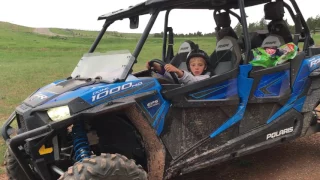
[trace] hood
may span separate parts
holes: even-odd
[[[39,106],[62,94],[79,88],[80,87],[88,85],[88,82],[87,82],[83,80],[77,80],[72,79],[68,80],[63,80],[57,81],[46,86],[42,88],[41,88],[34,93],[25,100],[24,99],[24,104],[27,104],[28,106],[35,107]]]
[[[76,99],[79,100],[88,105],[91,106],[117,99],[142,93],[154,90],[160,91],[161,87],[159,83],[153,78],[148,78],[141,80],[134,80],[118,83],[109,84],[105,83],[100,83],[88,82],[80,80],[69,80],[57,83],[58,84],[51,84],[39,90],[24,101],[24,103],[28,105],[33,107],[37,107],[43,105],[46,107],[54,106],[58,106],[66,104]]]

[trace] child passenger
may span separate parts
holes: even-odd
[[[203,80],[210,77],[207,73],[206,71],[208,66],[209,57],[208,56],[205,52],[201,50],[196,50],[198,51],[192,51],[187,57],[187,58],[186,62],[188,71],[181,70],[170,64],[166,64],[164,68],[166,72],[162,73],[157,73],[167,78],[172,79],[171,75],[168,73],[173,72],[177,75],[179,82],[188,85],[186,84],[191,84],[195,82]],[[161,72],[161,68],[159,64],[155,63],[153,64],[154,68],[157,72]],[[147,62],[147,68],[150,69],[149,62]]]

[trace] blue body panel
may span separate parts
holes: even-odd
[[[106,102],[108,102],[104,100],[108,99],[108,101],[121,98],[138,94],[150,91],[155,91],[153,90],[159,91],[161,90],[161,86],[155,79],[151,78],[150,79],[138,80],[129,81],[120,83],[111,84],[101,83],[83,87],[76,89],[77,90],[67,92],[47,102],[48,103],[65,100],[72,99],[79,97],[86,101],[88,103],[92,105],[97,105]]]
[[[145,111],[149,113],[151,117],[155,119],[152,125],[156,130],[158,135],[160,135],[163,129],[165,118],[171,104],[163,98],[160,93],[162,87],[156,79],[152,78],[148,78],[141,80],[133,76],[129,76],[126,82],[110,84],[102,83],[95,84],[79,88],[73,91],[69,91],[58,96],[57,96],[44,104],[49,104],[55,102],[70,100],[74,99],[79,97],[91,105],[94,106],[114,100],[126,97],[137,95],[143,93],[152,91],[156,91],[157,94],[145,100]],[[41,94],[48,95],[46,96],[51,97],[56,94],[49,94],[45,89],[47,88],[42,88]],[[148,102],[154,102],[157,101],[156,103],[151,105],[152,107],[148,108]]]
[[[153,120],[152,125],[156,130],[157,131],[157,135],[160,135],[163,130],[166,114],[167,114],[170,107],[170,103],[164,99],[163,98],[159,92],[157,95],[153,96],[142,101],[141,103],[144,109],[150,116]]]
[[[238,94],[237,89],[237,79],[231,79],[218,84],[201,91],[195,93],[189,94],[190,97],[194,99],[204,99],[208,100],[223,99],[227,99],[227,98]]]
[[[238,81],[238,93],[240,98],[240,102],[239,106],[235,115],[233,116],[226,122],[211,134],[210,137],[213,138],[215,137],[238,122],[243,118],[246,108],[250,94],[250,91],[252,87],[253,83],[253,79],[249,78],[248,77],[250,72],[252,68],[252,65],[241,65],[240,68],[240,70],[237,81]]]
[[[312,71],[319,68],[320,66],[320,55],[309,58],[303,61],[296,78],[292,88],[292,94],[290,98],[286,104],[270,118],[267,122],[267,124],[271,123],[272,122],[280,116],[292,108],[296,109],[297,111],[301,112],[304,102],[306,98],[305,96],[301,96],[306,87],[310,80],[308,77]]]
[[[289,89],[290,89],[290,71],[288,70],[284,71],[271,74],[264,75],[261,79],[259,84],[258,87],[254,93],[254,96],[258,98],[270,97],[279,96],[281,95]]]
[[[42,101],[45,99],[52,97],[55,95],[57,95],[53,92],[47,91],[45,90],[51,87],[55,86],[60,83],[64,81],[67,81],[65,80],[58,80],[56,81],[41,88],[40,88],[29,96],[25,101],[41,102]]]

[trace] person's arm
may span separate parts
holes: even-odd
[[[184,75],[180,78],[179,79],[180,83],[181,81],[182,83],[188,85],[186,84],[191,84],[196,82],[199,81],[206,79],[210,77],[209,75],[205,75],[195,76],[193,75],[189,72],[184,72]]]

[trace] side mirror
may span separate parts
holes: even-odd
[[[139,26],[139,16],[134,16],[129,18],[130,20],[130,29],[137,29]]]

